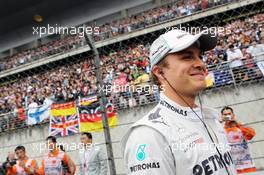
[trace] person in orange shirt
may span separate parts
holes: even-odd
[[[37,170],[37,174],[42,175],[74,175],[76,171],[76,166],[74,163],[66,153],[62,150],[61,150],[57,144],[56,137],[52,136],[50,136],[46,139],[49,151],[45,158],[42,161],[41,167]]]
[[[16,164],[9,168],[8,167],[7,174],[8,175],[34,175],[35,173],[35,169],[37,169],[37,162],[33,159],[28,158],[28,156],[26,154],[26,150],[24,146],[17,146],[15,149],[15,153],[18,159],[17,158]]]
[[[236,121],[236,117],[231,107],[225,106],[221,111],[222,117],[221,121],[224,122],[224,127],[228,142],[231,148],[231,154],[234,160],[236,167],[237,172],[238,174],[251,172],[255,172],[256,168],[252,159],[250,153],[247,141],[251,140],[255,135],[256,134],[253,128],[247,127],[244,126]]]

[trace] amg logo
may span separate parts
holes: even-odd
[[[149,120],[154,120],[160,118],[161,116],[159,113],[161,109],[159,108],[158,108],[155,113],[150,114],[149,116]]]
[[[140,164],[130,167],[131,174],[133,172],[135,172],[145,170],[156,168],[160,168],[160,166],[159,162],[154,162],[150,163],[146,163]]]
[[[158,123],[163,124],[167,126],[170,126],[166,123],[165,122],[163,118],[159,113],[161,109],[162,108],[157,108],[157,110],[153,113],[150,114],[148,119],[153,123]]]

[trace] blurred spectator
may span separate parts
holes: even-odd
[[[231,154],[235,163],[237,171],[238,174],[244,173],[255,172],[256,170],[252,159],[250,153],[247,141],[251,140],[255,135],[255,133],[254,129],[245,126],[237,122],[237,118],[234,113],[232,108],[227,106],[221,110],[222,117],[220,121],[224,122],[224,127],[228,142],[231,147]]]
[[[260,59],[264,57],[259,55],[262,53],[263,55],[264,51],[264,45],[262,44],[258,44],[258,46],[255,40],[252,44],[252,46],[250,46],[247,50],[247,52],[251,54],[257,62],[258,59]]]
[[[202,10],[205,10],[208,6],[208,1],[206,0],[202,0],[201,2],[201,6]]]
[[[3,163],[0,162],[0,175],[6,175],[6,171]]]
[[[218,44],[214,50],[214,55],[218,56],[216,57],[221,61],[219,62],[227,61],[227,55],[226,51],[222,46],[221,44]]]
[[[232,43],[229,47],[229,50],[227,50],[228,61],[230,61],[230,66],[231,68],[235,68],[243,65],[242,59],[243,57],[243,55],[240,49],[238,48],[234,48],[234,46]]]
[[[8,168],[7,175],[15,175],[19,174],[19,175],[23,174],[27,174],[31,175],[36,174],[34,170],[37,168],[37,164],[36,160],[32,159],[29,158],[26,154],[26,150],[24,146],[17,146],[15,149],[15,151],[17,159],[16,164]]]
[[[243,57],[244,59],[243,60],[245,67],[245,75],[244,80],[249,80],[255,78],[256,78],[256,70],[255,68],[256,66],[251,55],[252,54],[247,53],[247,49],[246,51],[245,47],[242,51]]]
[[[1,164],[0,169],[0,175],[6,175],[7,173],[8,168],[10,168],[16,164],[15,154],[13,153],[9,153],[7,159],[6,157],[6,161]]]
[[[80,137],[81,143],[83,146],[83,148],[80,148],[79,152],[80,168],[80,175],[107,175],[107,160],[105,155],[103,151],[102,151],[100,147],[96,146],[95,145],[93,138],[91,133],[87,132],[83,132]]]
[[[139,85],[143,86],[147,85],[145,84],[150,81],[149,74],[146,73],[141,69],[139,73],[141,75],[138,77],[137,78],[134,82],[135,85]]]
[[[65,151],[60,149],[60,144],[57,143],[57,141],[56,137],[52,136],[48,136],[46,139],[46,143],[48,147],[48,151],[47,156],[46,154],[42,160],[42,162],[40,168],[36,169],[34,174],[44,175],[47,174],[63,174],[65,173],[65,175],[73,174],[74,175],[76,171],[76,166],[75,164]],[[48,173],[47,173],[47,169],[49,170]]]
[[[230,61],[230,68],[232,69],[236,83],[239,83],[242,79],[244,77],[243,64],[243,60],[242,62],[243,56],[243,55],[240,49],[238,48],[234,48],[234,46],[232,43],[229,47],[229,51],[228,49],[227,52],[228,61]]]

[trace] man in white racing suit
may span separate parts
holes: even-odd
[[[236,174],[234,167],[234,163],[230,154],[230,148],[227,144],[223,128],[218,121],[218,113],[213,109],[196,105],[195,98],[202,89],[206,88],[205,79],[206,68],[201,58],[201,52],[215,48],[217,37],[210,33],[202,32],[195,35],[179,30],[172,30],[160,36],[160,37],[153,42],[150,49],[150,59],[152,75],[158,82],[159,86],[163,89],[161,95],[159,104],[144,117],[132,126],[122,140],[122,145],[127,174],[134,175],[232,175]]]

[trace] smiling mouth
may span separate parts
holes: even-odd
[[[196,73],[194,74],[190,74],[191,76],[199,79],[200,80],[204,80],[205,78],[205,74],[203,73]]]
[[[197,75],[197,74],[201,75],[205,75],[205,72],[203,71],[192,71],[194,72],[190,73],[190,75]]]

